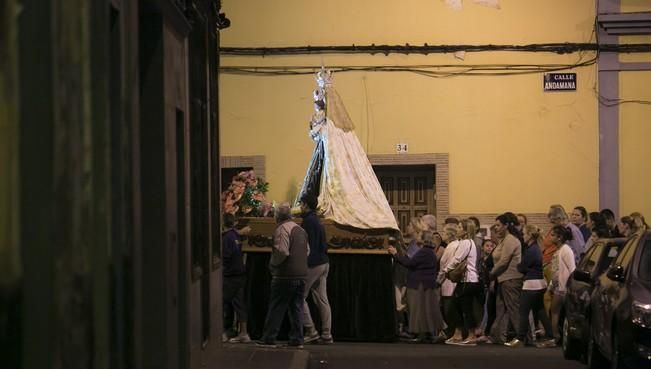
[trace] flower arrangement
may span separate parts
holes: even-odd
[[[230,213],[239,216],[268,216],[272,211],[272,204],[266,200],[265,194],[268,190],[269,183],[264,181],[261,177],[257,177],[252,169],[248,171],[243,171],[234,176],[230,185],[221,195],[222,208],[225,213]]]

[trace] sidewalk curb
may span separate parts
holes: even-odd
[[[309,362],[310,352],[306,350],[297,350],[294,354],[291,361],[289,367],[288,365],[288,369],[307,369],[309,364]]]
[[[259,369],[307,369],[309,365],[310,351],[304,349],[280,348],[262,348],[246,344],[248,345],[226,345],[221,348],[212,362],[218,368]]]

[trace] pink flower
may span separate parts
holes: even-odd
[[[264,194],[257,190],[253,192],[252,197],[254,200],[259,201],[264,201],[265,199],[265,198]]]
[[[234,181],[231,185],[231,187],[230,189],[234,194],[239,195],[243,194],[245,190],[246,186],[244,182],[238,182]]]
[[[253,170],[239,172],[235,177],[234,175],[228,188],[220,194],[221,201],[223,210],[228,213],[243,215],[266,215],[273,211],[270,204],[265,204],[265,193],[268,185],[263,179],[259,179]],[[257,208],[254,204],[260,204]]]
[[[239,207],[234,205],[231,203],[226,203],[223,205],[223,209],[224,213],[235,214],[239,208]]]

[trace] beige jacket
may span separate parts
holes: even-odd
[[[496,278],[499,283],[509,280],[516,279],[520,279],[524,276],[517,270],[517,266],[521,261],[521,244],[519,240],[511,234],[507,234],[507,236],[497,245],[492,254],[494,266],[490,273],[491,277]]]

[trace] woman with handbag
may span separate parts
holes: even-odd
[[[474,221],[467,219],[462,219],[458,226],[458,234],[460,239],[452,260],[448,263],[443,271],[451,281],[457,283],[453,296],[456,301],[456,305],[460,311],[454,315],[457,319],[454,334],[446,343],[464,346],[474,346],[477,344],[475,335],[476,329],[479,325],[475,318],[473,310],[473,303],[476,297],[480,292],[481,288],[477,271],[478,252],[477,248],[472,239],[475,234],[475,230]],[[463,338],[462,326],[468,332],[467,337]]]
[[[447,278],[446,274],[443,272],[452,260],[456,252],[459,242],[457,238],[458,229],[456,224],[446,224],[441,232],[442,240],[447,244],[440,259],[440,266],[437,278],[437,282],[440,286],[440,290],[442,306],[442,312],[445,322],[447,323],[446,336],[451,337],[456,329],[455,325],[458,320],[457,314],[456,300],[452,297],[457,284]]]

